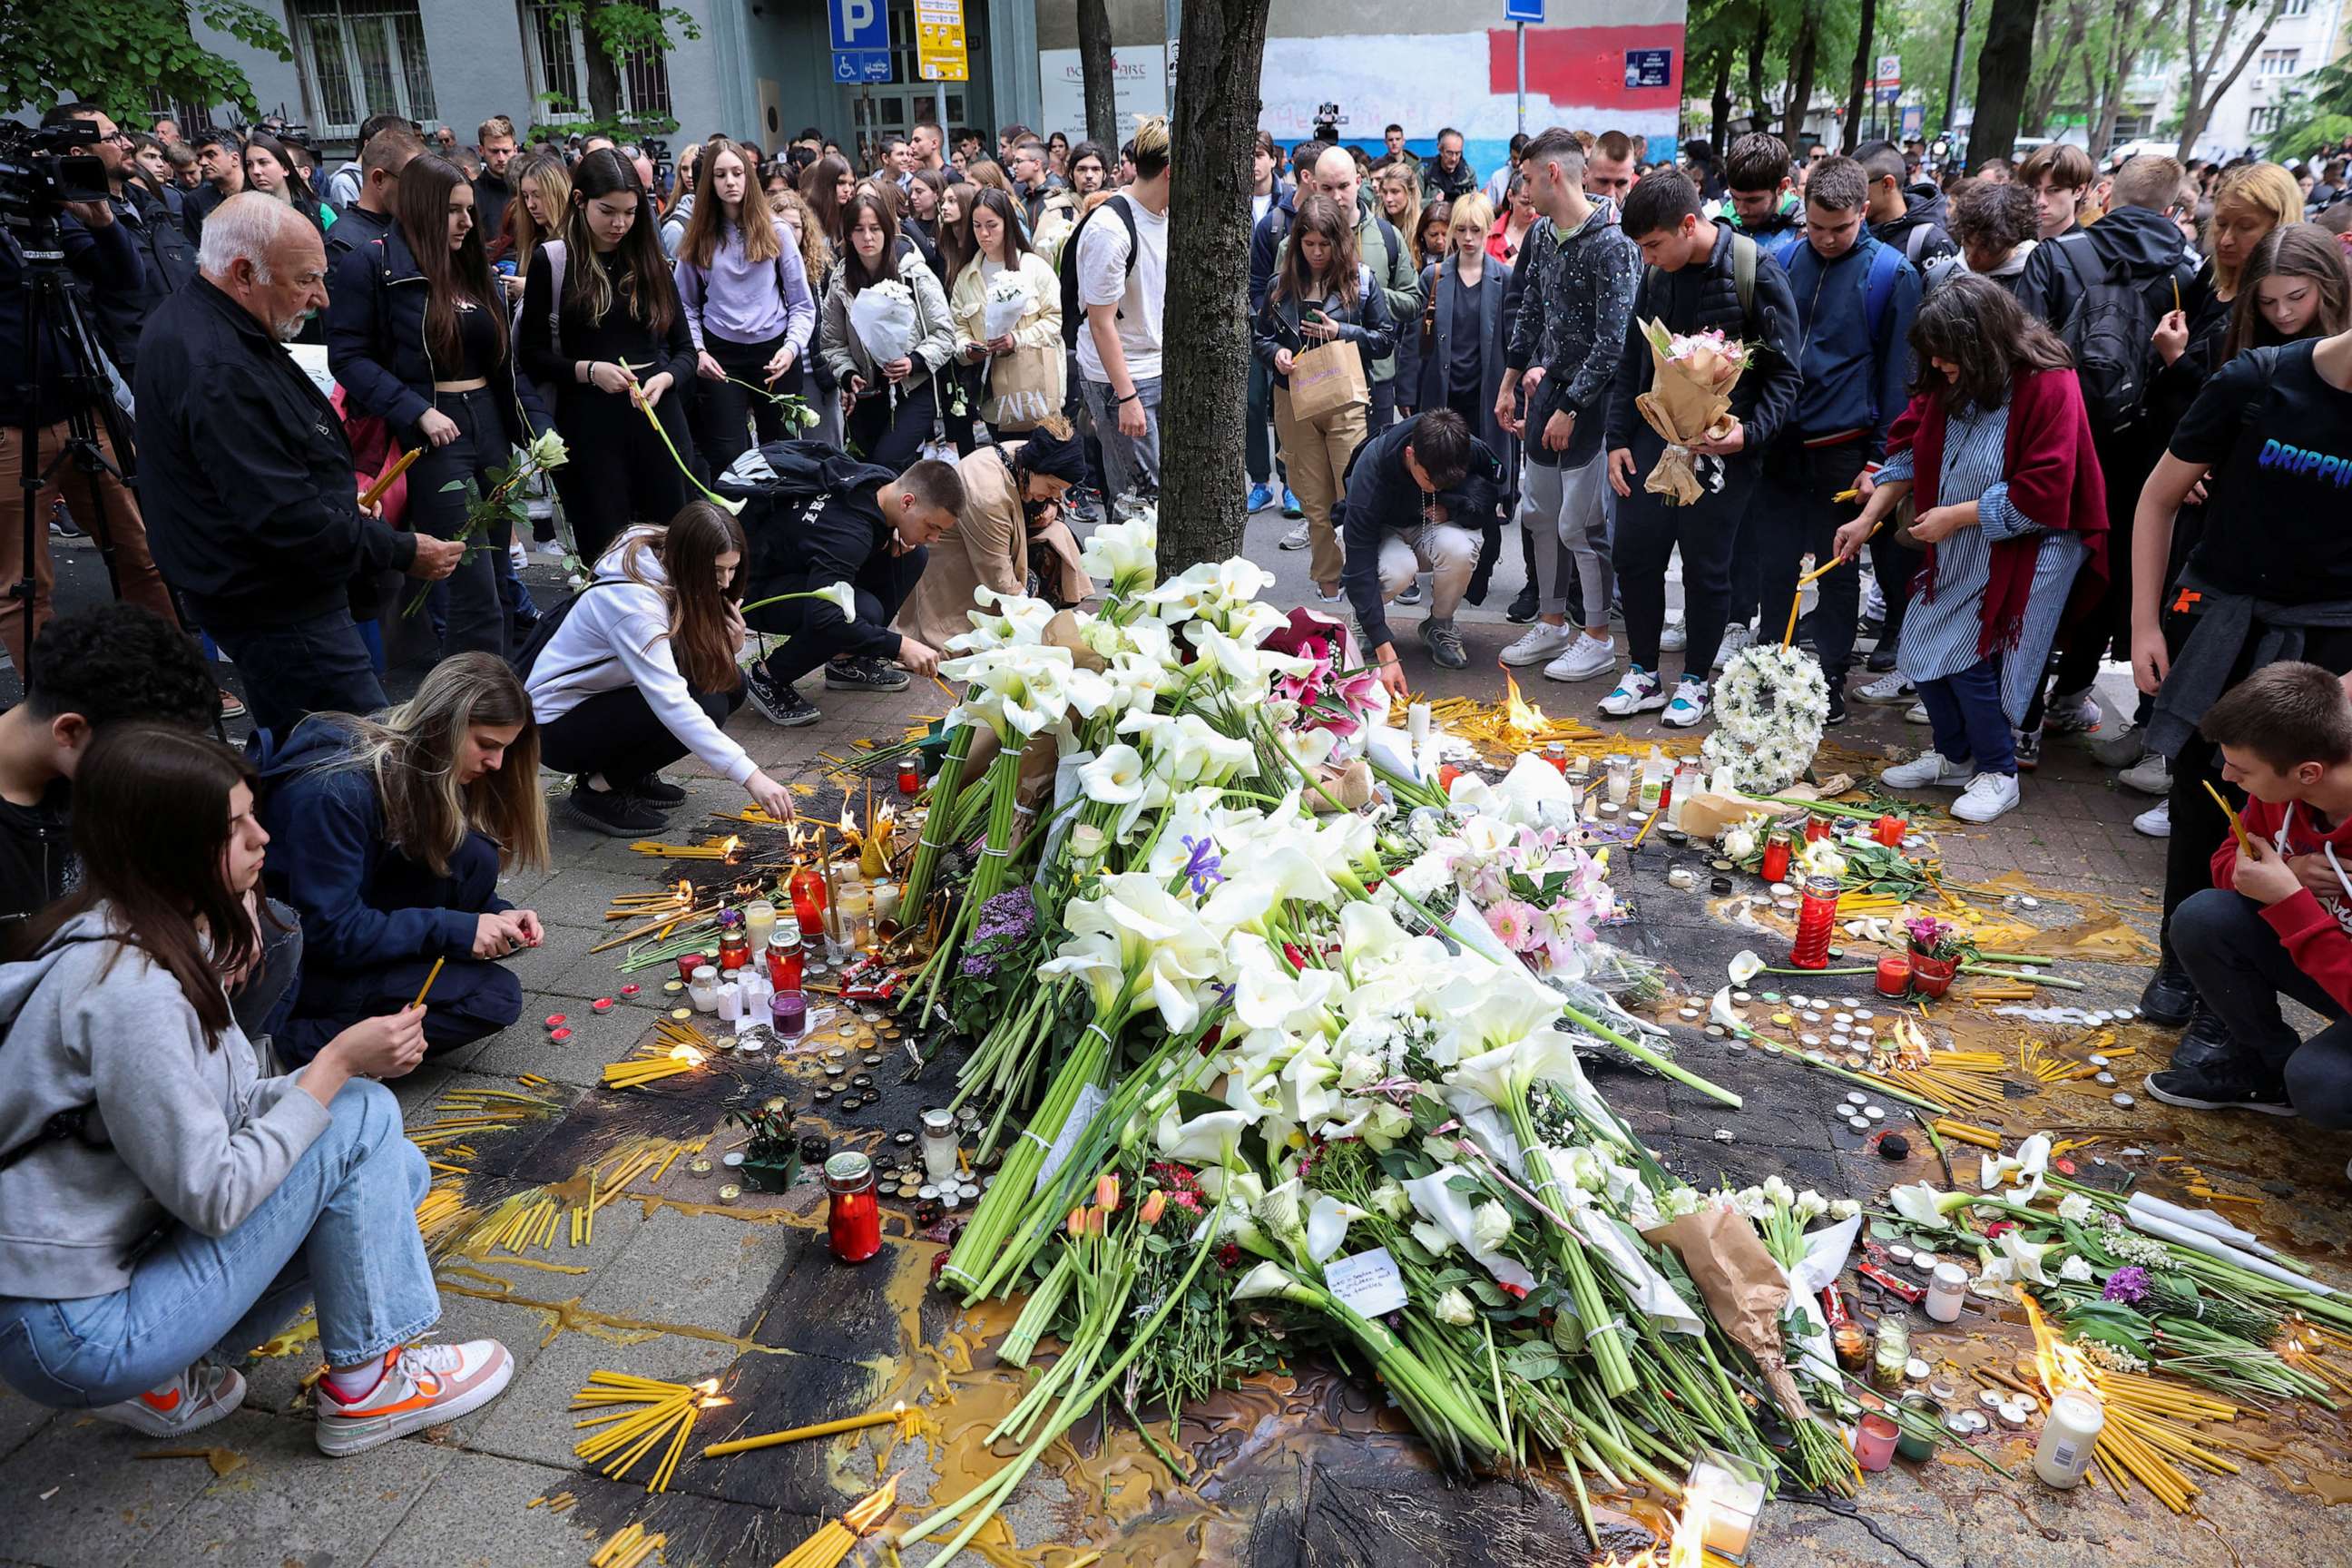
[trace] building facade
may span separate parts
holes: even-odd
[[[936,85],[919,80],[917,0],[668,0],[693,18],[699,36],[623,72],[623,105],[675,118],[684,137],[720,131],[773,148],[808,125],[860,145],[928,118],[988,128],[1017,121],[1045,131],[1084,131],[1074,4],[1056,0],[961,0],[970,79]],[[500,112],[529,127],[583,119],[587,61],[579,27],[550,0],[276,0],[296,57],[282,62],[217,34],[204,41],[245,68],[263,109],[305,123],[336,149],[373,112],[398,112],[472,142],[480,121]],[[1475,18],[1407,0],[1360,0],[1345,7],[1274,0],[1262,83],[1265,127],[1286,144],[1309,134],[1322,103],[1337,103],[1344,138],[1377,145],[1389,121],[1404,124],[1416,148],[1430,148],[1441,125],[1463,130],[1473,164],[1489,169],[1520,121],[1517,36],[1496,9]],[[1550,0],[1548,24],[1527,28],[1525,121],[1671,139],[1682,89],[1685,0]],[[1108,8],[1123,109],[1138,113],[1165,109],[1177,0],[1113,0]],[[887,26],[889,81],[849,85],[835,81],[829,4],[880,7]]]

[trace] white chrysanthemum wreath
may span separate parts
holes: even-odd
[[[1823,673],[1815,657],[1800,649],[1775,645],[1752,645],[1733,657],[1715,683],[1713,696],[1715,728],[1703,743],[1703,759],[1711,773],[1727,769],[1736,787],[1749,794],[1770,794],[1789,787],[1810,767],[1822,739],[1827,715],[1827,689]]]

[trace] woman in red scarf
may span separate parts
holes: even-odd
[[[2053,640],[2074,603],[2094,604],[2106,579],[2105,489],[2075,374],[2065,344],[1993,281],[1957,277],[1922,305],[1908,339],[1916,363],[1913,399],[1890,433],[1889,456],[1860,518],[1838,531],[1836,552],[1848,561],[1906,496],[1916,504],[1906,540],[1926,551],[1899,643],[1897,667],[1915,684],[1933,726],[1934,748],[1916,760],[1887,768],[1881,777],[1892,786],[1966,785],[1952,815],[1967,822],[1990,822],[2020,802],[2013,727],[2021,722]]]

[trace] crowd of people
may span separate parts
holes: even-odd
[[[50,116],[93,122],[110,195],[65,208],[61,245],[103,363],[78,363],[66,323],[26,313],[17,247],[0,247],[1,355],[37,334],[47,374],[0,409],[0,573],[30,587],[0,608],[0,635],[26,695],[0,718],[0,1015],[16,1063],[0,1115],[0,1373],[32,1397],[171,1436],[236,1408],[240,1353],[314,1300],[322,1353],[318,1443],[346,1455],[478,1406],[512,1373],[494,1341],[418,1347],[439,1307],[410,1212],[427,1178],[383,1080],[514,1023],[521,993],[505,960],[544,941],[538,916],[499,897],[500,872],[548,857],[543,767],[570,777],[569,817],[616,837],[654,834],[686,797],[661,770],[690,754],[779,820],[793,801],[726,728],[744,703],[784,727],[820,716],[803,689],[890,691],[933,671],[982,591],[1077,605],[1091,593],[1074,531],[1157,497],[1172,164],[1166,121],[1144,120],[1126,145],[924,125],[856,154],[812,130],[780,150],[716,134],[683,153],[483,122],[474,143],[380,116],[330,173],[293,127],[127,133],[90,104]],[[2327,521],[2352,480],[2352,300],[2342,171],[2135,157],[2106,172],[2069,145],[1928,175],[1917,143],[1792,150],[1762,132],[1658,159],[1622,132],[1544,129],[1482,181],[1450,127],[1423,162],[1391,124],[1378,153],[1326,140],[1254,148],[1244,474],[1250,512],[1282,508],[1323,610],[1349,614],[1383,684],[1410,688],[1389,606],[1406,605],[1434,667],[1467,666],[1459,616],[1516,547],[1525,572],[1503,660],[1562,682],[1612,682],[1597,712],[1699,726],[1728,658],[1794,625],[1822,663],[1832,725],[1855,702],[1904,705],[1931,742],[1885,782],[1959,790],[1953,815],[1980,824],[2016,807],[2046,735],[2104,727],[2092,681],[2110,651],[2129,658],[2144,700],[2096,749],[2128,786],[2164,797],[2141,826],[2169,837],[2163,951],[2141,1015],[2185,1031],[2155,1097],[2352,1126],[2352,887],[2336,850],[2352,842],[2352,560]],[[1748,362],[1717,425],[1671,447],[1643,413],[1659,374],[1647,327],[1743,344]],[[104,548],[121,603],[56,617],[48,540],[86,527]],[[384,630],[415,615],[439,656],[408,701],[386,702]],[[574,594],[543,612],[522,588],[523,528],[576,566]],[[499,504],[520,452],[536,454],[561,506]],[[2331,1018],[2308,1043],[2282,1016],[2283,994]],[[2237,837],[2209,785],[2251,797]],[[238,752],[220,726],[249,710],[255,735]]]

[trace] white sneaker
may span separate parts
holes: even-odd
[[[1553,626],[1538,621],[1502,651],[1499,657],[1504,664],[1514,667],[1523,667],[1555,659],[1567,651],[1574,641],[1587,641],[1577,629],[1565,626]]]
[[[519,573],[528,565],[528,554],[525,547],[520,540],[511,540],[509,548],[509,559],[513,570]]]
[[[1669,620],[1661,629],[1660,647],[1663,651],[1680,651],[1687,647],[1687,626],[1685,622],[1681,620]]]
[[[2135,816],[2132,825],[2136,831],[2145,836],[2156,838],[2168,838],[2171,835],[2171,827],[2168,799],[2165,799],[2150,809]]]
[[[1904,719],[1906,723],[1924,726],[1931,724],[1932,721],[1926,709],[1924,703],[1916,701],[1905,711]]]
[[[2161,797],[2168,795],[2170,785],[2168,759],[2158,754],[2149,754],[2118,774],[2118,781],[2124,785],[2139,793]]]
[[[1565,682],[1583,681],[1610,672],[1614,669],[1616,654],[1612,639],[1596,639],[1575,631],[1570,646],[1544,666],[1542,673],[1547,679]]]
[[[1686,675],[1678,682],[1675,696],[1662,715],[1662,722],[1670,727],[1684,729],[1695,727],[1706,718],[1709,710],[1709,688],[1706,682]]]
[[[1733,657],[1753,644],[1755,637],[1752,628],[1745,623],[1727,626],[1713,662],[1714,670],[1721,671]]]
[[[2047,733],[2089,732],[2097,729],[2103,721],[2104,714],[2091,690],[2086,689],[2076,693],[2053,695],[2048,705],[2044,721],[2044,729]]]
[[[323,1377],[317,1388],[317,1446],[328,1457],[349,1457],[419,1429],[449,1422],[481,1406],[505,1389],[515,1370],[511,1356],[498,1341],[479,1340],[461,1343],[421,1345],[397,1349],[386,1355],[381,1382],[365,1397],[344,1402]]]
[[[1853,700],[1865,704],[1888,705],[1907,702],[1914,696],[1914,684],[1898,671],[1885,674],[1853,692]]]
[[[539,542],[536,547],[540,553],[552,559],[561,560],[567,552],[565,545],[559,540],[550,540]]]
[[[1285,551],[1295,551],[1307,548],[1311,541],[1308,523],[1302,520],[1282,536],[1278,542],[1278,548]]]
[[[174,1437],[199,1430],[226,1417],[240,1406],[247,1387],[242,1376],[233,1369],[199,1362],[167,1382],[130,1399],[92,1409],[91,1415],[152,1437]]]
[[[1969,763],[1950,762],[1931,748],[1908,762],[1894,764],[1882,771],[1879,780],[1890,787],[1907,789],[1969,784],[1974,773]]]
[[[1953,816],[1960,820],[1979,824],[1990,823],[2017,806],[2021,800],[2018,779],[2012,774],[1978,773],[1951,808]]]
[[[1865,590],[1858,610],[1858,620],[1884,623],[1887,605],[1874,574],[1865,579]]]
[[[1629,667],[1615,689],[1598,704],[1598,710],[1607,717],[1629,717],[1641,712],[1662,709],[1667,704],[1656,674],[1634,665]]]

